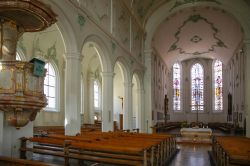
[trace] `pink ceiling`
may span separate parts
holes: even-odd
[[[153,38],[153,46],[156,50],[162,57],[170,68],[174,62],[196,57],[213,58],[220,59],[225,65],[233,54],[235,50],[242,40],[242,33],[241,28],[237,21],[229,14],[222,10],[209,7],[197,7],[195,8],[188,8],[184,10],[178,12],[165,19],[158,27]]]

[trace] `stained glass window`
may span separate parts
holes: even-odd
[[[176,62],[173,66],[173,110],[176,111],[180,111],[181,109],[181,93],[180,89],[181,87],[180,82],[181,84],[181,72],[180,65],[177,63]]]
[[[48,106],[47,104],[46,110],[55,111],[56,111],[56,76],[55,71],[53,67],[50,63],[46,63],[45,67],[47,70],[44,82],[44,94],[46,95],[48,102]]]
[[[223,109],[223,93],[222,88],[223,88],[222,71],[222,62],[218,60],[216,60],[214,64],[214,107],[215,111],[222,111]]]
[[[204,109],[204,74],[203,67],[198,63],[197,63],[193,65],[191,69],[191,93],[192,97],[191,98],[191,110],[194,111],[203,111]]]
[[[97,82],[98,81],[94,81],[94,106],[95,108],[99,108],[99,86]]]
[[[21,61],[21,58],[19,54],[17,52],[16,55],[16,59],[17,61]]]

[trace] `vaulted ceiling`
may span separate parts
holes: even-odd
[[[243,32],[241,27],[237,20],[229,13],[221,9],[213,7],[223,5],[221,0],[131,0],[132,7],[137,16],[144,26],[152,15],[163,5],[168,4],[170,9],[166,13],[173,13],[165,19],[158,27],[155,31],[152,41],[152,47],[155,49],[165,62],[169,68],[176,62],[192,58],[200,58],[219,59],[226,65],[232,56],[243,40]],[[244,1],[250,8],[250,0],[242,0],[241,3]]]
[[[192,7],[181,10],[173,14],[165,19],[159,26],[155,32],[153,39],[153,46],[166,62],[168,66],[172,66],[174,62],[197,57],[216,59],[220,59],[223,63],[227,63],[230,58],[235,50],[238,46],[242,39],[243,34],[240,26],[238,22],[228,13],[220,9],[217,9],[213,7],[203,6],[198,7]]]

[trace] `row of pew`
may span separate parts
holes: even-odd
[[[212,138],[212,154],[215,161],[216,165],[221,166],[239,166],[250,165],[250,138],[243,137],[229,136],[217,136]]]
[[[76,159],[80,162],[86,161],[96,163],[101,163],[119,165],[134,165],[153,166],[157,166],[166,165],[166,164],[176,152],[176,144],[175,139],[172,135],[150,134],[133,133],[119,132],[83,132],[76,136],[67,136],[60,134],[49,134],[45,136],[40,136],[29,138],[21,138],[20,158],[26,159],[26,152],[30,152],[55,156],[64,158],[64,165],[66,166],[70,165],[70,159]],[[33,147],[26,146],[28,141],[33,143]]]
[[[181,122],[172,122],[162,123],[164,122],[160,123],[161,122],[157,123],[153,126],[151,127],[152,129],[152,133],[158,133],[165,132],[169,130],[175,129],[176,128],[180,128],[181,126]]]
[[[38,135],[55,134],[63,134],[64,136],[65,132],[64,126],[35,126],[33,129],[33,130],[34,135]],[[86,132],[97,131],[101,131],[101,126],[96,124],[83,124],[81,127],[81,132]]]
[[[46,163],[42,162],[27,160],[15,158],[3,156],[0,156],[0,165],[3,166],[58,166],[60,165]]]

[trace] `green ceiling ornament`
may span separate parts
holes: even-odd
[[[114,52],[116,48],[116,43],[113,41],[111,41],[112,51]]]
[[[78,23],[82,29],[83,25],[84,26],[86,21],[85,17],[79,14],[78,15]]]
[[[189,16],[189,18],[183,22],[181,26],[179,27],[177,32],[175,34],[176,41],[171,45],[168,51],[169,52],[177,50],[179,50],[179,53],[182,54],[187,54],[198,55],[208,53],[215,50],[213,49],[216,47],[222,47],[227,48],[227,47],[222,40],[218,37],[217,36],[219,32],[219,30],[215,27],[213,23],[208,21],[207,19],[203,17],[199,14],[195,14],[197,15],[193,15]],[[210,46],[207,51],[199,52],[200,51],[192,52],[188,52],[184,50],[179,46],[180,36],[181,32],[182,34],[182,30],[187,24],[191,22],[196,23],[200,21],[203,21],[210,26],[210,27],[213,32],[213,37],[216,42]],[[198,43],[202,41],[203,40],[200,36],[196,35],[195,35],[189,40],[194,43]]]
[[[57,53],[56,48],[56,41],[49,49],[48,47],[47,54],[46,56],[45,54],[45,58],[48,59],[53,59],[56,64],[58,65],[58,61],[56,57]]]
[[[197,2],[211,2],[215,3],[219,5],[222,5],[220,4],[222,3],[217,0],[176,0],[175,4],[174,5],[170,10],[170,12],[174,9],[178,7],[186,4],[191,4],[189,3],[193,4]]]

